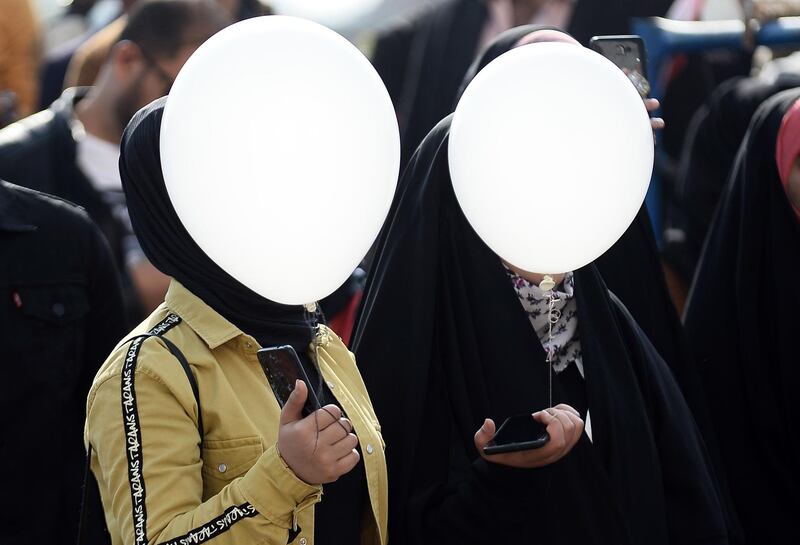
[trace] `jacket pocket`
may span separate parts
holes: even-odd
[[[236,439],[220,440],[206,440],[203,444],[203,460],[202,471],[204,486],[204,494],[206,498],[215,495],[225,486],[248,471],[258,460],[264,450],[260,436],[255,436]]]
[[[77,285],[63,284],[18,286],[12,290],[11,296],[16,316],[12,318],[15,325],[15,333],[3,341],[7,343],[4,348],[9,357],[21,361],[30,361],[31,354],[37,354],[37,360],[25,371],[32,379],[48,385],[59,391],[66,391],[74,387],[74,381],[86,362],[83,361],[86,340],[85,321],[89,311],[89,303],[84,287]]]

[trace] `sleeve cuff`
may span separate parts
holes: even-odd
[[[240,480],[240,488],[244,496],[259,513],[269,519],[273,524],[288,529],[296,528],[297,514],[320,501],[323,487],[310,485],[299,479],[280,456],[274,445],[261,455],[258,461]]]

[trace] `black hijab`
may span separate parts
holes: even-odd
[[[677,194],[680,215],[672,219],[673,227],[683,232],[683,238],[666,245],[665,256],[682,277],[687,285],[691,283],[715,212],[730,176],[738,152],[756,110],[769,98],[780,92],[800,85],[800,74],[784,73],[774,81],[767,82],[757,78],[736,78],[727,81],[718,87],[693,117],[686,138],[677,176]]]
[[[137,113],[124,132],[121,145],[120,172],[133,228],[146,256],[157,269],[176,280],[213,309],[244,332],[252,336],[263,346],[291,343],[300,354],[305,353],[314,333],[312,323],[302,306],[288,306],[269,301],[238,282],[214,262],[194,241],[181,222],[171,203],[162,173],[160,151],[160,128],[166,99],[162,98],[154,102]]]
[[[708,237],[687,308],[685,324],[692,348],[697,354],[704,385],[728,474],[737,477],[729,482],[747,536],[754,544],[800,543],[800,531],[795,520],[800,507],[800,410],[796,399],[800,386],[800,358],[797,347],[800,301],[800,226],[789,204],[780,181],[775,157],[776,139],[785,111],[800,98],[800,89],[785,91],[767,100],[754,115],[737,158]]]
[[[486,416],[500,422],[508,416],[537,410],[547,406],[547,370],[543,348],[518,300],[499,258],[477,237],[458,206],[449,177],[447,146],[451,118],[446,118],[429,134],[407,168],[396,205],[378,246],[353,344],[386,439],[390,481],[390,541],[398,543],[496,543],[507,539],[570,543],[659,544],[699,542],[728,543],[714,480],[709,471],[702,442],[673,377],[623,306],[610,296],[594,264],[576,272],[579,329],[586,377],[585,392],[590,408],[594,443],[584,437],[568,456],[556,464],[535,470],[517,470],[484,462],[478,456],[471,439]],[[554,403],[572,401],[560,374],[554,378]]]

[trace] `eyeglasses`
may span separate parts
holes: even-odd
[[[169,73],[160,66],[155,58],[140,47],[140,51],[148,66],[163,82],[165,87],[164,95],[168,95],[175,80]]]

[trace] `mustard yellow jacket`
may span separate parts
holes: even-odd
[[[280,409],[257,359],[258,342],[240,331],[173,279],[164,303],[129,337],[158,329],[184,353],[197,380],[205,436],[199,446],[197,403],[181,365],[159,339],[120,344],[98,372],[88,398],[85,443],[94,447],[90,466],[98,482],[113,545],[210,543],[214,545],[287,544],[292,528],[293,544],[309,545],[314,542],[314,505],[323,498],[324,487],[308,485],[295,476],[275,450]],[[387,543],[387,475],[380,427],[352,355],[333,332],[323,327],[314,348],[322,376],[353,424],[360,441],[370,501],[362,520],[362,543],[374,545]]]

